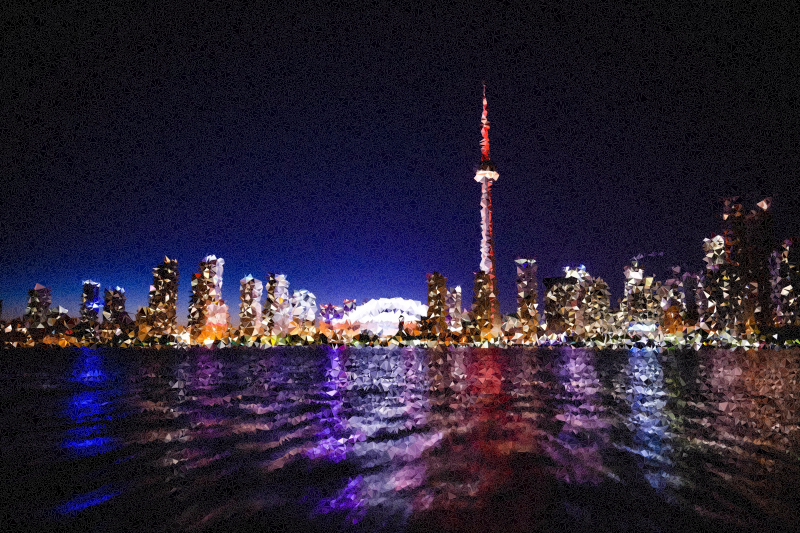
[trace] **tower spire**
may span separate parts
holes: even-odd
[[[481,149],[481,158],[482,164],[485,162],[491,162],[490,151],[489,133],[490,123],[488,119],[488,108],[486,96],[486,86],[484,81],[483,84],[483,109],[481,121],[482,125],[481,132],[482,132]]]

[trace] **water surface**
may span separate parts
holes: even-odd
[[[800,432],[798,426],[800,351],[601,351],[578,349],[456,349],[286,347],[269,349],[181,350],[2,350],[0,434],[4,475],[4,513],[16,529],[119,530],[190,530],[537,531],[734,531],[793,530],[797,520],[796,494],[800,493]]]

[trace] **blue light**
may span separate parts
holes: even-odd
[[[62,514],[76,513],[93,506],[101,504],[122,493],[122,489],[112,487],[112,485],[106,485],[95,490],[77,497],[59,506],[54,509],[57,513]]]

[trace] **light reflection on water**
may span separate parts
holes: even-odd
[[[4,436],[5,456],[16,463],[20,487],[16,510],[25,514],[78,516],[99,525],[132,523],[133,513],[156,529],[218,527],[231,530],[280,523],[337,529],[551,530],[672,530],[682,524],[755,530],[789,523],[791,495],[800,487],[798,415],[800,352],[656,352],[651,350],[597,351],[586,349],[472,349],[285,347],[268,350],[205,350],[147,352],[126,350],[9,351],[2,394],[11,408],[3,416],[3,427],[12,427],[35,415],[37,423]],[[56,489],[40,480],[66,471]],[[686,522],[671,522],[670,515],[681,515]]]

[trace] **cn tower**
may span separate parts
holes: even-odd
[[[481,290],[482,307],[488,316],[482,317],[488,321],[487,325],[498,334],[501,320],[497,295],[497,284],[495,272],[494,242],[493,237],[491,188],[493,182],[499,178],[495,165],[491,160],[490,154],[488,110],[485,83],[483,89],[483,109],[481,121],[482,125],[481,156],[481,162],[474,179],[482,185],[481,203],[481,227],[482,235],[480,249],[481,253],[480,270],[484,274],[483,278],[486,285]]]

